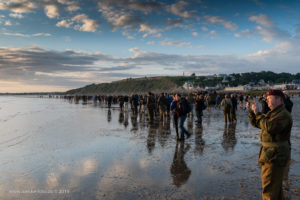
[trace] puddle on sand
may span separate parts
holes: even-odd
[[[203,128],[195,124],[195,118],[189,117],[184,125],[193,135],[183,143],[176,142],[172,119],[156,120],[154,124],[149,124],[144,113],[133,114],[130,110],[121,112],[116,106],[110,110],[103,105],[95,104],[73,104],[59,99],[11,97],[0,97],[0,122],[1,126],[0,155],[0,199],[176,199],[260,199],[260,169],[256,162],[260,146],[259,137],[259,130],[252,127],[248,121],[246,112],[239,109],[237,113],[237,124],[224,125],[222,111],[214,109],[204,112]],[[292,160],[289,170],[289,175],[284,184],[285,194],[293,199],[300,199],[300,137],[296,134],[300,126],[299,98],[294,98],[292,141]]]

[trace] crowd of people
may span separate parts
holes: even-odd
[[[259,158],[259,164],[263,167],[261,168],[262,190],[262,197],[264,200],[275,199],[283,199],[282,186],[284,172],[290,160],[291,146],[290,133],[291,135],[292,122],[291,111],[292,113],[293,103],[288,95],[279,90],[271,90],[264,95],[259,97],[256,103],[257,97],[243,94],[218,94],[215,92],[199,92],[184,94],[177,93],[171,94],[167,93],[155,94],[151,92],[144,95],[133,94],[133,95],[119,95],[73,96],[63,97],[78,104],[81,99],[84,104],[91,100],[97,103],[105,103],[110,111],[112,105],[118,105],[122,112],[131,109],[133,114],[142,113],[148,116],[148,121],[150,125],[159,120],[160,122],[172,119],[176,133],[176,140],[183,141],[192,135],[184,126],[185,121],[189,116],[193,119],[195,114],[197,127],[202,127],[203,111],[207,109],[207,113],[212,109],[223,109],[224,121],[225,126],[234,126],[237,122],[237,117],[236,113],[238,108],[245,112],[249,112],[249,120],[254,127],[261,129],[260,139],[262,143]],[[184,153],[180,154],[176,153],[174,157],[174,167],[172,164],[171,172],[176,173],[176,161],[183,159]],[[181,144],[180,149],[186,149]],[[178,146],[176,144],[176,151]]]

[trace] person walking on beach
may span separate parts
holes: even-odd
[[[210,111],[210,109],[211,97],[209,93],[207,94],[206,94],[205,98],[207,110]]]
[[[148,118],[151,123],[153,122],[154,118],[155,103],[155,99],[154,94],[153,94],[150,92],[148,93],[147,102]]]
[[[177,141],[179,139],[178,126],[178,115],[177,110],[176,112],[177,106],[176,95],[175,94],[171,97],[173,97],[173,100],[170,105],[170,109],[172,113],[173,119],[174,124],[176,133],[176,137]]]
[[[176,94],[177,107],[177,111],[179,118],[179,126],[181,133],[179,140],[183,141],[185,139],[184,135],[186,134],[188,139],[191,135],[191,133],[190,133],[185,129],[184,124],[184,123],[187,117],[187,115],[190,111],[190,108],[189,103],[183,96],[182,98],[180,94]]]
[[[215,108],[216,108],[220,109],[220,105],[221,101],[220,95],[217,95],[216,100]]]
[[[244,109],[243,106],[244,97],[242,93],[239,95],[239,104],[241,109]]]
[[[233,122],[235,121],[236,123],[236,117],[237,103],[237,99],[235,95],[233,94],[232,93],[230,97],[232,104],[232,106],[230,112],[231,121]]]
[[[233,106],[232,105],[231,98],[230,100],[229,95],[226,94],[224,99],[221,101],[221,105],[223,109],[224,119],[224,120],[226,124],[228,120],[231,124],[232,120],[232,119],[230,115],[230,112]]]
[[[290,113],[286,109],[283,101],[284,95],[281,90],[269,90],[266,95],[267,101],[270,111],[266,114],[260,113],[258,107],[255,103],[250,106],[250,103],[246,104],[249,111],[249,120],[254,127],[261,129],[260,137],[261,141],[261,148],[258,161],[261,166],[262,192],[262,200],[282,200],[283,198],[282,183],[285,169],[290,159],[290,150],[291,152],[290,138],[291,130],[293,121]]]
[[[202,124],[202,122],[203,110],[205,109],[205,105],[203,96],[202,94],[198,94],[195,101],[196,114],[197,118],[196,122],[200,125]]]
[[[157,105],[159,109],[160,116],[160,120],[162,120],[162,122],[165,118],[167,109],[167,101],[166,97],[164,93],[161,93],[158,99]]]

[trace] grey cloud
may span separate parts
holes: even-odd
[[[114,67],[104,67],[106,68],[102,67],[97,70],[100,71],[104,71],[108,72],[113,71],[121,71],[133,69],[139,68],[135,66],[116,66]]]
[[[225,28],[233,31],[237,29],[238,27],[237,25],[232,22],[222,18],[218,16],[205,16],[206,19],[211,23],[216,24],[220,24],[224,26]]]
[[[18,13],[24,13],[31,12],[37,8],[37,6],[35,2],[30,0],[16,1],[7,0],[5,3],[0,2],[0,10],[9,10]]]
[[[185,10],[185,8],[190,6],[191,4],[185,1],[179,1],[171,5],[167,6],[166,5],[166,10],[173,14],[181,17],[186,18],[196,17],[195,12],[195,11],[191,10],[193,11],[188,10],[190,11]]]
[[[181,19],[171,19],[169,18],[165,20],[165,22],[167,25],[176,26],[181,26],[182,25],[184,21]]]
[[[225,73],[239,73],[253,71],[269,70],[277,72],[287,71],[293,73],[299,72],[300,56],[299,58],[300,49],[297,45],[300,39],[295,37],[292,41],[283,43],[272,49],[258,52],[249,56],[241,57],[234,55],[189,55],[167,54],[153,52],[149,52],[134,48],[130,50],[133,54],[131,57],[115,57],[99,53],[94,53],[80,52],[72,50],[64,51],[49,51],[36,47],[32,47],[24,49],[18,48],[0,48],[0,80],[15,81],[19,81],[30,84],[64,85],[77,87],[86,85],[95,82],[105,81],[107,82],[130,77],[137,77],[161,75],[177,75],[179,70],[188,73],[206,74]]]
[[[254,22],[259,25],[254,28],[254,29],[260,34],[264,41],[269,42],[270,42],[276,39],[277,40],[286,40],[290,38],[291,36],[289,32],[281,29],[277,27],[275,23],[271,21],[270,17],[266,15],[260,14],[258,15],[254,15],[249,17],[249,20]]]

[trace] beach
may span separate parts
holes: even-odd
[[[87,104],[70,102],[64,99],[54,98],[40,98],[36,96],[0,96],[0,125],[1,129],[0,150],[0,199],[133,199],[260,199],[261,188],[260,167],[257,162],[260,145],[259,134],[260,130],[253,127],[248,120],[247,111],[237,108],[237,123],[225,125],[222,110],[213,108],[204,112],[202,128],[194,123],[195,118],[189,117],[185,125],[192,134],[190,138],[178,143],[175,138],[175,129],[171,119],[163,121],[157,120],[152,124],[148,123],[146,114],[142,112],[135,114],[130,110],[120,111],[118,105],[112,105],[111,110],[104,104],[89,102]],[[288,176],[284,182],[284,194],[292,199],[300,199],[300,138],[299,134],[300,122],[300,97],[290,99],[294,102],[293,113],[293,126],[291,135],[292,155]]]

